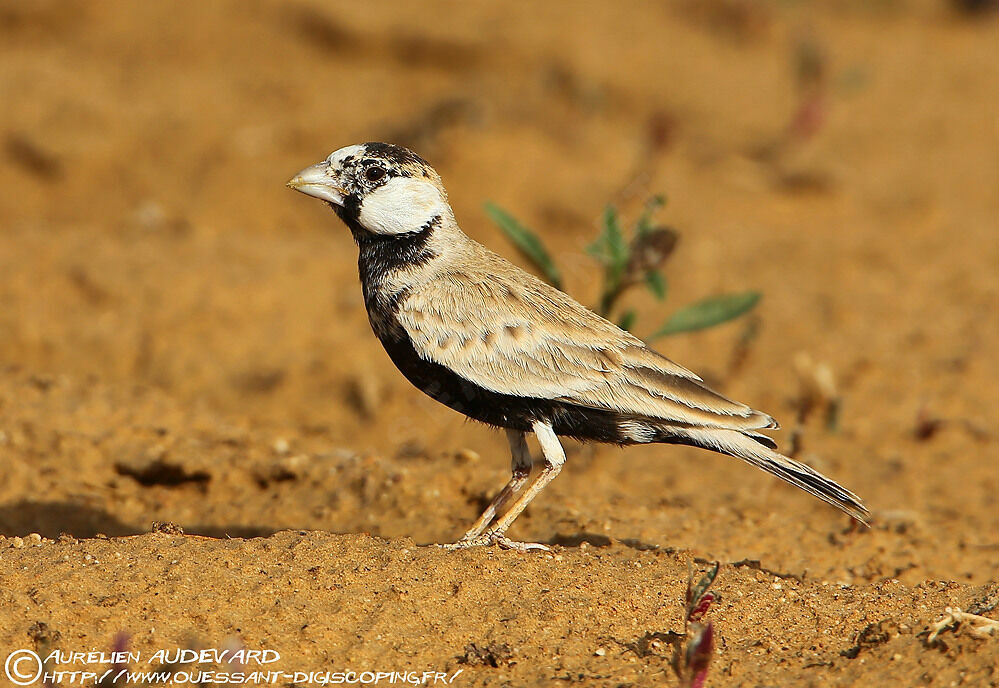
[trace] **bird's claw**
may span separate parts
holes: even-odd
[[[474,537],[466,537],[454,543],[441,545],[445,550],[454,551],[479,546],[497,545],[503,549],[513,550],[523,552],[534,550],[550,551],[549,547],[540,543],[522,542],[509,539],[503,533],[495,532],[487,532]]]

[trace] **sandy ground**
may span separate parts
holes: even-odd
[[[930,645],[923,631],[951,605],[996,618],[999,594],[999,464],[997,460],[999,253],[999,16],[965,17],[938,2],[706,3],[358,3],[231,1],[207,3],[0,1],[0,536],[0,657],[18,649],[109,652],[124,645],[147,658],[158,649],[240,647],[278,651],[279,685],[308,685],[294,671],[445,671],[455,685],[678,685],[669,662],[682,631],[687,571],[722,562],[711,619],[718,642],[707,685],[999,685],[999,637],[976,638],[966,624]],[[480,208],[494,199],[539,230],[559,257],[570,293],[591,304],[598,289],[585,247],[608,200],[632,217],[651,193],[668,195],[662,218],[681,232],[666,306],[636,292],[640,336],[685,302],[727,290],[760,289],[759,333],[742,352],[743,323],[663,340],[656,347],[736,397],[779,417],[804,459],[862,495],[874,512],[870,529],[733,460],[686,448],[569,446],[567,469],[516,523],[511,536],[553,544],[551,554],[481,549],[450,554],[427,545],[456,539],[508,476],[506,440],[424,397],[397,373],[369,331],[356,279],[356,248],[328,209],[283,188],[290,175],[341,145],[384,139],[410,145],[436,165],[466,232],[523,264]],[[842,407],[833,432],[818,409],[799,420],[818,369],[833,377]],[[812,91],[795,84],[803,45],[822,57]]]

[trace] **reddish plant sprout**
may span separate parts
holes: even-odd
[[[116,657],[124,657],[127,650],[130,637],[128,633],[122,630],[115,635],[112,645],[112,650]],[[118,662],[113,664],[113,669],[116,674],[120,671],[126,668],[125,664]]]
[[[705,683],[714,647],[713,624],[709,621],[705,627],[696,623],[691,626],[693,632],[687,644],[685,652],[685,661],[687,673],[690,688],[703,688]]]
[[[828,64],[826,53],[820,43],[808,33],[804,33],[799,39],[795,47],[793,62],[799,97],[798,106],[789,123],[787,135],[791,140],[804,141],[810,139],[821,129],[826,120],[827,110],[826,100]]]
[[[714,594],[707,591],[716,579],[719,569],[719,564],[715,563],[713,569],[705,573],[695,586],[691,586],[692,578],[689,577],[686,594],[686,619],[687,623],[699,621],[705,614],[715,598]]]
[[[239,653],[247,649],[239,637],[229,637],[224,644],[224,649],[232,652],[231,656],[236,657],[243,656]],[[237,673],[244,672],[246,668],[244,662],[237,660],[229,662],[231,670]]]
[[[701,599],[700,603],[689,612],[688,617],[688,622],[696,622],[700,620],[707,611],[714,600],[714,596],[713,593],[706,593]]]
[[[127,656],[123,653],[127,653],[130,639],[130,635],[127,631],[121,630],[115,634],[111,644],[111,651],[116,659]],[[109,688],[116,684],[116,678],[123,671],[127,669],[127,664],[116,661],[110,665],[110,670],[99,682],[95,683],[95,688]]]
[[[701,621],[717,597],[708,590],[719,573],[719,564],[715,563],[712,569],[703,575],[694,586],[692,570],[688,578],[686,594],[685,621],[685,638],[683,644],[678,647],[673,660],[674,669],[681,681],[681,685],[691,688],[703,688],[707,677],[710,662],[714,649],[714,633],[712,621],[704,624]]]

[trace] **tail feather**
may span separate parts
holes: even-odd
[[[770,449],[777,450],[777,443],[770,437],[761,433],[749,431],[741,431],[741,433],[750,438]]]
[[[667,430],[672,437],[665,441],[679,441],[739,458],[799,488],[841,510],[862,523],[868,526],[870,513],[859,497],[808,466],[780,454],[760,441],[761,436],[754,434],[748,435],[738,431],[712,428],[671,428]]]

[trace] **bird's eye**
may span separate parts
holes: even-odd
[[[377,166],[373,166],[366,169],[364,174],[367,180],[371,182],[376,182],[385,177],[386,171],[383,167]]]

